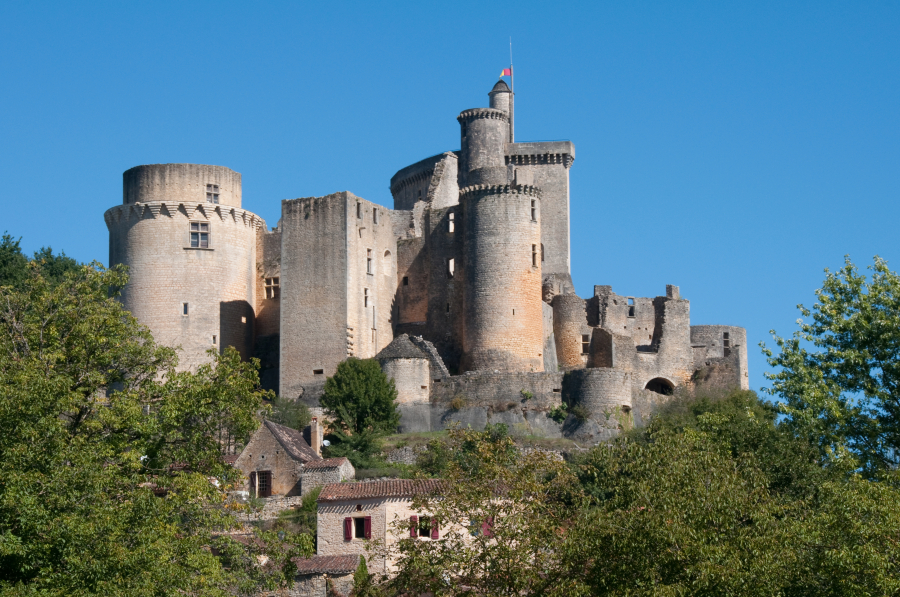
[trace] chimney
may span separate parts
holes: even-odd
[[[312,417],[309,429],[310,429],[309,438],[310,445],[316,453],[317,455],[321,456],[322,443],[323,439],[323,431],[317,417]]]

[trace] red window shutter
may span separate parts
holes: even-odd
[[[418,518],[415,514],[410,517],[410,538],[417,538],[418,524]]]
[[[346,517],[344,520],[344,540],[347,541],[353,540],[352,539],[353,521],[351,517]]]
[[[364,533],[365,539],[371,539],[371,516],[366,516],[364,519]]]
[[[482,523],[482,528],[481,526],[482,534],[486,537],[491,537],[492,535],[493,517],[488,516],[490,517],[486,517]]]
[[[439,526],[437,518],[432,518],[431,521],[432,525],[431,526],[431,539],[439,539]]]

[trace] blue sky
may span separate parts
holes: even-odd
[[[20,237],[27,252],[48,244],[82,261],[109,259],[103,211],[121,202],[121,172],[140,163],[188,162],[226,165],[243,174],[244,207],[276,224],[282,199],[347,190],[390,207],[389,179],[395,171],[421,158],[458,147],[458,112],[487,104],[487,93],[508,61],[508,39],[512,35],[516,72],[516,136],[518,141],[571,139],[578,156],[571,171],[572,271],[579,294],[590,297],[593,284],[611,284],[621,295],[656,296],[673,282],[691,302],[693,322],[741,325],[748,328],[752,388],[764,385],[765,362],[756,345],[774,328],[784,335],[795,330],[796,303],[811,304],[825,267],[839,268],[846,253],[863,266],[877,253],[899,268],[898,239],[900,177],[900,2],[701,2],[305,3],[156,2],[24,3],[0,2],[0,229]]]

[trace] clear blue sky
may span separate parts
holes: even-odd
[[[748,328],[752,388],[762,387],[765,364],[757,346],[772,327],[787,335],[795,329],[796,303],[811,304],[825,267],[839,268],[846,253],[863,266],[879,253],[897,270],[900,185],[900,2],[526,2],[501,3],[167,2],[0,3],[0,229],[19,237],[28,252],[47,244],[82,261],[109,259],[103,211],[121,202],[121,172],[138,164],[184,162],[226,165],[243,174],[244,206],[276,224],[282,199],[347,190],[390,207],[389,179],[396,170],[421,158],[459,147],[457,113],[487,104],[487,93],[508,61],[508,38],[514,37],[517,141],[571,139],[578,150],[571,176],[573,274],[579,294],[590,297],[593,284],[611,284],[621,295],[656,296],[673,282],[691,302],[693,322],[741,325]]]

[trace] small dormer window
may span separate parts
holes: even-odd
[[[206,200],[208,203],[219,204],[219,185],[215,184],[206,184]]]

